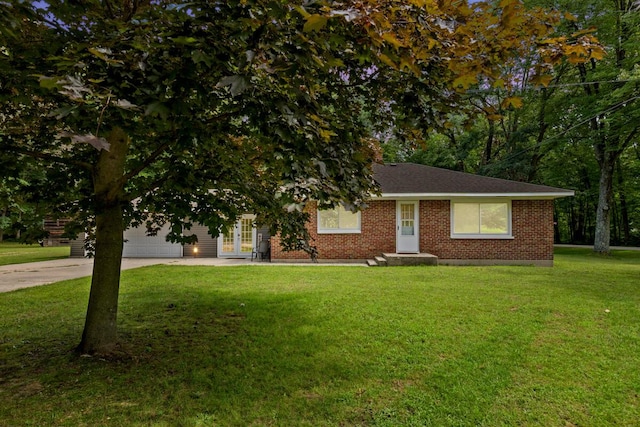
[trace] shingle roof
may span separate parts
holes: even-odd
[[[411,163],[390,163],[383,165],[375,164],[373,168],[375,180],[380,184],[383,196],[392,194],[397,195],[462,195],[519,195],[553,197],[572,196],[574,191],[552,187],[482,176],[422,165]]]

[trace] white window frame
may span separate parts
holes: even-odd
[[[340,205],[332,209],[327,209],[317,210],[317,230],[318,234],[361,234],[361,210],[354,213],[357,217],[357,228],[321,228],[321,220],[320,216],[322,211],[336,210],[340,208],[341,210],[350,212]],[[338,210],[338,215],[340,214],[340,210]]]
[[[457,200],[450,200],[450,234],[452,239],[513,239],[512,224],[512,200],[496,199],[484,199],[480,200],[476,199],[459,199]],[[501,234],[466,233],[455,233],[455,203],[466,204],[490,204],[503,203],[507,205],[507,233]]]

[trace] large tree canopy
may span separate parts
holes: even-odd
[[[421,140],[420,129],[443,124],[453,98],[474,83],[508,88],[516,79],[509,66],[524,52],[537,51],[538,72],[564,56],[583,62],[602,53],[587,34],[568,39],[547,39],[561,16],[541,10],[526,10],[518,0],[504,0],[499,4],[405,0],[401,1],[293,2],[277,0],[244,0],[213,2],[87,0],[74,2],[52,0],[47,2],[0,2],[0,140],[4,159],[19,165],[25,157],[39,160],[50,184],[48,197],[57,210],[75,218],[78,229],[94,230],[95,258],[90,299],[80,352],[107,352],[116,342],[116,318],[123,231],[127,226],[146,223],[151,230],[164,221],[171,224],[170,240],[187,242],[193,239],[188,230],[194,221],[207,225],[214,236],[243,213],[251,211],[283,236],[284,245],[295,249],[305,237],[303,205],[310,197],[327,206],[343,201],[358,207],[375,188],[369,165],[380,155],[369,123],[388,123],[391,116],[407,138]]]
[[[524,5],[533,6],[559,7],[567,11],[566,17],[549,41],[566,39],[593,32],[609,53],[605,56],[597,54],[587,64],[578,57],[555,64],[549,73],[541,75],[530,74],[538,65],[539,52],[532,49],[517,61],[505,64],[517,78],[511,88],[492,87],[477,85],[462,98],[449,128],[441,130],[438,136],[431,135],[426,147],[416,150],[407,149],[400,141],[392,141],[385,155],[392,158],[404,155],[405,159],[517,180],[538,181],[576,190],[576,197],[561,200],[556,204],[557,230],[556,237],[558,241],[593,245],[596,252],[609,252],[609,242],[625,245],[634,244],[640,237],[637,224],[639,220],[636,195],[640,189],[637,179],[637,149],[640,138],[640,100],[638,96],[640,49],[640,13],[636,2],[624,0],[591,0],[583,2],[539,0],[526,0]],[[576,52],[584,51],[585,45],[574,43],[564,48]],[[515,109],[510,107],[521,102],[523,107]]]

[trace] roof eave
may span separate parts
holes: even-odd
[[[566,190],[567,191],[549,192],[531,192],[493,193],[383,193],[379,196],[374,195],[370,198],[378,200],[397,200],[402,199],[406,200],[419,199],[423,200],[428,199],[435,200],[467,198],[493,198],[516,199],[525,200],[548,199],[553,199],[574,196],[574,191]]]

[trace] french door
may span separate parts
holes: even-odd
[[[253,250],[254,244],[256,240],[256,229],[254,226],[255,215],[245,214],[241,218],[236,224],[225,233],[219,236],[218,241],[218,257],[250,258]]]

